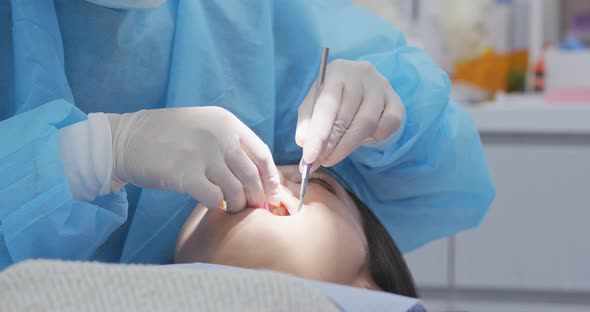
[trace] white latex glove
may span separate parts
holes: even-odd
[[[393,135],[399,128],[405,112],[404,108],[399,97],[392,88],[388,80],[378,72],[371,63],[362,61],[335,60],[328,65],[323,88],[312,111],[315,82],[299,108],[296,135],[296,143],[303,148],[303,160],[308,163],[314,163],[312,170],[316,169],[321,165],[325,167],[333,166],[345,158],[357,148],[363,144],[386,139]]]
[[[279,176],[268,146],[250,129],[229,111],[218,107],[190,107],[167,109],[147,110],[122,115],[114,114],[107,114],[111,125],[113,142],[113,169],[112,176],[115,193],[127,182],[143,187],[175,191],[189,194],[209,208],[223,207],[223,201],[227,202],[227,211],[236,212],[248,206],[262,207],[266,199],[271,203],[279,204]]]

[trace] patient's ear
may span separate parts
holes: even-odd
[[[371,280],[365,280],[363,281],[359,281],[353,285],[355,287],[372,290],[381,291],[383,290]]]
[[[364,269],[353,283],[352,286],[360,288],[372,290],[383,291],[380,287],[376,284],[368,271],[369,270]]]

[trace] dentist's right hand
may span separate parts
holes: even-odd
[[[148,110],[125,114],[107,114],[111,127],[113,143],[113,159],[112,184],[119,188],[127,182],[143,187],[175,191],[189,194],[209,208],[221,207],[224,200],[227,204],[227,211],[234,212],[240,211],[249,206],[262,206],[265,201],[278,204],[279,200],[279,176],[268,146],[250,129],[229,111],[219,107],[189,107],[179,108]]]

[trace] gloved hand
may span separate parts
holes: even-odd
[[[389,138],[400,127],[405,111],[400,99],[391,86],[388,80],[379,73],[371,63],[362,61],[335,60],[328,65],[323,88],[312,111],[315,82],[299,108],[296,135],[296,143],[303,148],[303,160],[308,163],[314,163],[312,170],[316,169],[321,165],[325,167],[333,166],[345,158],[360,145]]]
[[[227,203],[227,210],[233,212],[240,211],[248,205],[262,207],[267,197],[269,202],[279,204],[279,176],[268,146],[250,129],[229,111],[218,107],[190,107],[182,108],[147,110],[120,115],[116,114],[107,114],[112,128],[113,148],[113,166],[112,179],[119,188],[127,182],[143,187],[160,189],[188,193],[209,208],[219,207],[224,199]]]

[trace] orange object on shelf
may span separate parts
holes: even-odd
[[[479,57],[471,61],[458,63],[456,65],[457,71],[452,77],[453,81],[460,82],[464,82],[494,93],[500,91],[506,92],[509,88],[509,75],[516,73],[526,74],[528,54],[524,49],[507,54],[500,55],[490,50]]]

